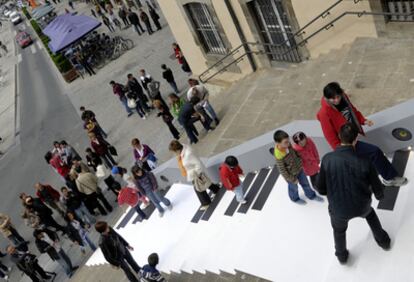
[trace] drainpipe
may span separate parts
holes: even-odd
[[[233,22],[236,28],[237,32],[244,47],[244,49],[247,55],[248,60],[253,71],[254,73],[257,69],[257,68],[251,52],[250,48],[247,43],[246,38],[241,27],[238,19],[235,13],[231,3],[230,0],[224,0],[224,1],[229,12]]]

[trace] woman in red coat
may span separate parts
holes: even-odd
[[[102,138],[98,136],[93,133],[89,133],[88,135],[90,139],[90,144],[93,149],[97,155],[103,159],[105,163],[108,168],[111,168],[117,164],[113,158],[109,151],[109,143]]]
[[[173,43],[172,46],[174,50],[175,56],[177,58],[178,62],[181,66],[181,67],[184,72],[190,73],[192,72],[191,69],[188,64],[183,54],[182,53],[180,48],[178,44],[177,43]]]
[[[320,121],[323,133],[327,141],[331,146],[334,149],[340,145],[339,134],[340,129],[344,124],[351,123],[359,129],[360,134],[365,135],[362,126],[365,125],[372,126],[373,122],[365,118],[352,104],[344,91],[337,82],[332,82],[325,86],[323,92],[324,96],[321,100],[321,107],[317,115],[317,119]],[[356,153],[360,156],[368,158],[372,161],[381,177],[384,185],[389,186],[401,186],[407,184],[407,179],[404,177],[399,177],[396,171],[384,154],[381,149],[374,145],[360,141],[358,141],[355,146]]]

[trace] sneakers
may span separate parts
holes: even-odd
[[[241,205],[242,203],[242,205],[247,203],[247,201],[248,200],[244,199],[243,200],[239,202]]]
[[[6,275],[2,278],[7,281],[8,281],[9,277],[10,276]]]
[[[386,180],[382,178],[381,179],[383,185],[388,186],[394,186],[398,187],[406,185],[408,183],[408,179],[405,177],[400,177],[398,176],[390,180]]]
[[[315,197],[311,200],[314,200],[320,202],[324,202],[324,199],[321,197],[317,195],[315,195]]]
[[[146,116],[143,116],[142,119],[145,120],[146,120]]]
[[[151,204],[149,202],[145,203],[142,203],[140,207],[141,209],[145,209]]]
[[[170,212],[173,208],[173,205],[171,203],[168,207],[167,205],[168,210],[170,210]]]
[[[133,112],[129,112],[131,113],[128,113],[127,117],[131,117],[129,116],[133,115]]]
[[[302,199],[298,198],[300,199],[298,199],[295,201],[293,202],[299,205],[305,205],[308,203]]]
[[[158,214],[160,218],[162,218],[164,214],[164,212],[159,212]]]
[[[203,211],[207,210],[209,206],[210,205],[204,205],[202,206],[201,206],[200,210]]]

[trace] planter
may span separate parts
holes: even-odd
[[[75,70],[77,69],[71,68],[70,70],[64,73],[62,73],[62,75],[66,82],[70,83],[71,82],[77,78],[79,76],[77,71]]]

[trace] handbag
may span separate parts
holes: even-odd
[[[201,172],[201,173],[197,175],[193,181],[194,186],[195,190],[199,192],[203,192],[207,190],[212,184],[212,183],[208,176],[203,172]]]
[[[132,109],[136,108],[137,106],[136,100],[132,98],[128,98],[127,103],[128,107]]]
[[[102,178],[106,176],[107,174],[107,170],[104,165],[98,165],[96,169],[96,175],[98,178]]]
[[[114,156],[118,156],[118,155],[117,151],[115,147],[111,145],[109,145],[108,148],[109,153]]]

